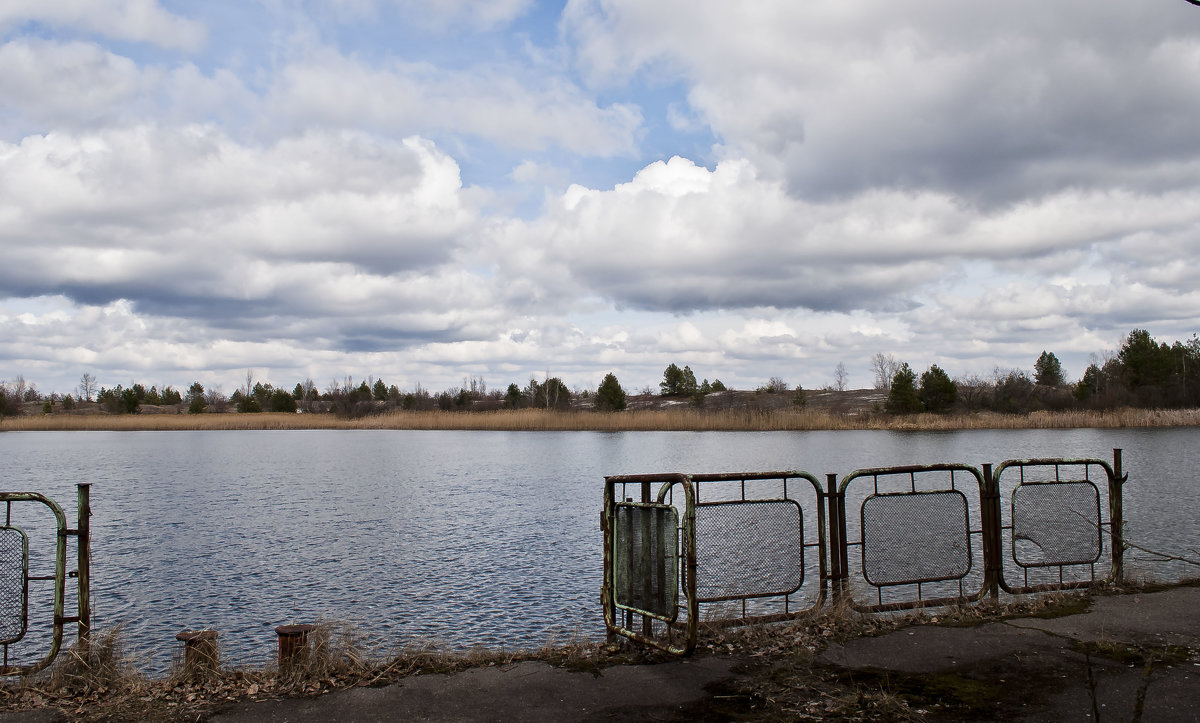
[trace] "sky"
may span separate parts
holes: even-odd
[[[85,372],[103,385],[237,388],[247,376],[288,389],[308,377],[321,389],[350,377],[438,391],[478,378],[494,389],[555,375],[575,389],[594,389],[609,371],[631,392],[656,387],[671,362],[734,388],[755,388],[774,376],[810,390],[832,384],[842,363],[851,388],[872,387],[871,357],[889,353],[919,372],[936,363],[954,377],[989,377],[997,369],[1031,369],[1042,350],[1054,352],[1072,381],[1139,327],[1163,341],[1188,340],[1200,326],[1200,8],[1182,0],[1011,0],[1007,2],[840,0],[655,0],[207,0],[5,0],[0,3],[0,381],[23,378],[43,392],[73,393]]]

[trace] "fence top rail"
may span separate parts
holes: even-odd
[[[605,480],[608,485],[623,484],[651,483],[658,482],[674,482],[676,483],[688,481],[689,476],[681,473],[649,473],[645,474],[640,474],[618,475],[606,476]]]
[[[1022,468],[1026,467],[1059,466],[1099,466],[1104,470],[1110,481],[1124,482],[1125,478],[1118,480],[1111,464],[1107,461],[1096,458],[1034,458],[1032,459],[1023,459],[1007,460],[1001,463],[995,468],[994,476],[997,481],[1005,470],[1016,467]]]
[[[791,470],[785,471],[713,473],[697,474],[689,475],[694,482],[717,482],[786,479],[805,479],[819,486],[820,482],[813,474],[803,471]]]
[[[955,463],[943,463],[928,465],[911,465],[891,467],[868,468],[856,470],[843,477],[838,486],[839,493],[844,494],[849,484],[856,479],[867,477],[877,477],[907,475],[931,472],[968,472],[974,477],[981,488],[985,487],[986,483],[982,473],[978,468],[968,465]]]
[[[0,503],[13,502],[39,502],[47,506],[55,516],[58,527],[58,529],[63,530],[67,529],[66,517],[62,508],[54,500],[39,493],[33,492],[0,492]]]
[[[621,484],[634,484],[651,485],[657,483],[661,484],[655,498],[658,504],[663,504],[667,498],[668,492],[677,485],[683,489],[688,510],[694,505],[695,495],[695,487],[689,475],[678,473],[653,473],[651,474],[617,475],[605,477],[605,498],[606,511],[613,502],[612,496],[617,486]]]

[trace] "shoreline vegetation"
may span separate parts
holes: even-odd
[[[206,430],[465,430],[492,431],[821,431],[844,430],[940,431],[987,429],[1039,429],[1183,427],[1200,426],[1200,409],[1160,409],[1066,410],[1008,414],[985,411],[959,414],[916,414],[899,416],[870,413],[849,414],[819,409],[769,409],[751,408],[710,410],[689,407],[664,409],[634,409],[616,413],[574,410],[523,409],[467,412],[393,410],[356,419],[321,413],[190,414],[148,413],[129,415],[89,414],[52,414],[9,417],[0,422],[0,431],[183,431]]]
[[[1197,426],[1200,422],[1200,336],[1170,345],[1155,341],[1146,330],[1134,329],[1118,351],[1089,365],[1079,382],[1069,383],[1055,354],[1044,350],[1035,363],[1032,378],[1024,370],[996,368],[990,379],[974,376],[953,379],[936,364],[920,375],[906,363],[881,353],[871,359],[876,384],[870,389],[847,389],[845,364],[837,364],[834,384],[810,391],[776,376],[754,390],[730,389],[718,379],[698,381],[690,366],[667,365],[657,394],[650,386],[629,395],[611,371],[595,390],[568,387],[559,377],[531,378],[526,387],[489,388],[482,377],[464,378],[462,385],[435,394],[419,385],[407,392],[380,379],[334,381],[323,393],[309,377],[291,390],[254,380],[253,370],[247,370],[244,384],[227,397],[219,388],[192,383],[185,394],[169,386],[100,387],[90,372],[81,376],[78,396],[41,393],[20,375],[12,382],[0,382],[0,431],[113,430],[356,429],[544,431],[729,431],[1051,429]]]

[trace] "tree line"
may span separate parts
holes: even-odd
[[[333,381],[322,390],[309,378],[290,389],[255,380],[248,371],[243,384],[227,397],[219,387],[206,388],[197,380],[183,393],[170,386],[99,386],[93,374],[83,373],[76,393],[43,395],[22,377],[0,384],[0,415],[20,414],[30,404],[42,403],[42,412],[73,411],[81,405],[94,405],[111,414],[135,414],[145,405],[172,406],[189,413],[325,412],[353,418],[392,409],[419,411],[486,411],[531,408],[562,410],[586,405],[603,412],[625,410],[629,395],[611,371],[595,390],[571,389],[557,375],[531,379],[523,386],[514,382],[503,388],[489,388],[481,377],[466,378],[461,385],[434,393],[418,384],[409,392],[372,377],[357,382],[350,377]],[[870,359],[876,389],[887,394],[880,411],[892,414],[964,412],[987,410],[1009,413],[1076,408],[1105,409],[1120,407],[1171,408],[1200,406],[1200,339],[1195,334],[1188,342],[1156,342],[1145,329],[1131,330],[1118,350],[1093,359],[1077,382],[1069,383],[1057,355],[1045,350],[1034,362],[1032,375],[1021,369],[995,369],[990,377],[969,376],[953,378],[935,363],[919,375],[907,364],[881,352]],[[671,363],[665,368],[658,395],[684,398],[701,407],[707,395],[730,390],[718,379],[698,381],[690,366]],[[792,404],[803,407],[807,402],[806,392],[798,383],[794,388],[775,375],[754,391],[758,393],[792,393]],[[846,379],[845,365],[839,362],[831,390],[844,391]],[[648,386],[641,394],[654,393]]]
[[[1024,413],[1041,410],[1137,408],[1180,408],[1200,406],[1200,339],[1195,334],[1188,342],[1157,342],[1145,329],[1135,329],[1129,333],[1118,350],[1091,361],[1078,382],[1068,383],[1060,361],[1054,353],[1044,350],[1034,363],[1032,376],[1020,369],[996,369],[989,379],[973,376],[952,379],[935,364],[918,377],[908,364],[878,353],[871,362],[876,378],[876,389],[887,392],[885,411],[895,414],[987,410],[1005,413]]]

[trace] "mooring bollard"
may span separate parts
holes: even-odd
[[[183,642],[185,646],[184,652],[183,677],[190,679],[205,677],[219,673],[218,631],[210,629],[201,630],[186,630],[176,634],[176,639]]]
[[[306,661],[309,653],[308,644],[308,636],[316,627],[311,624],[292,624],[290,625],[280,625],[275,628],[278,638],[278,661],[280,672],[285,672]]]

